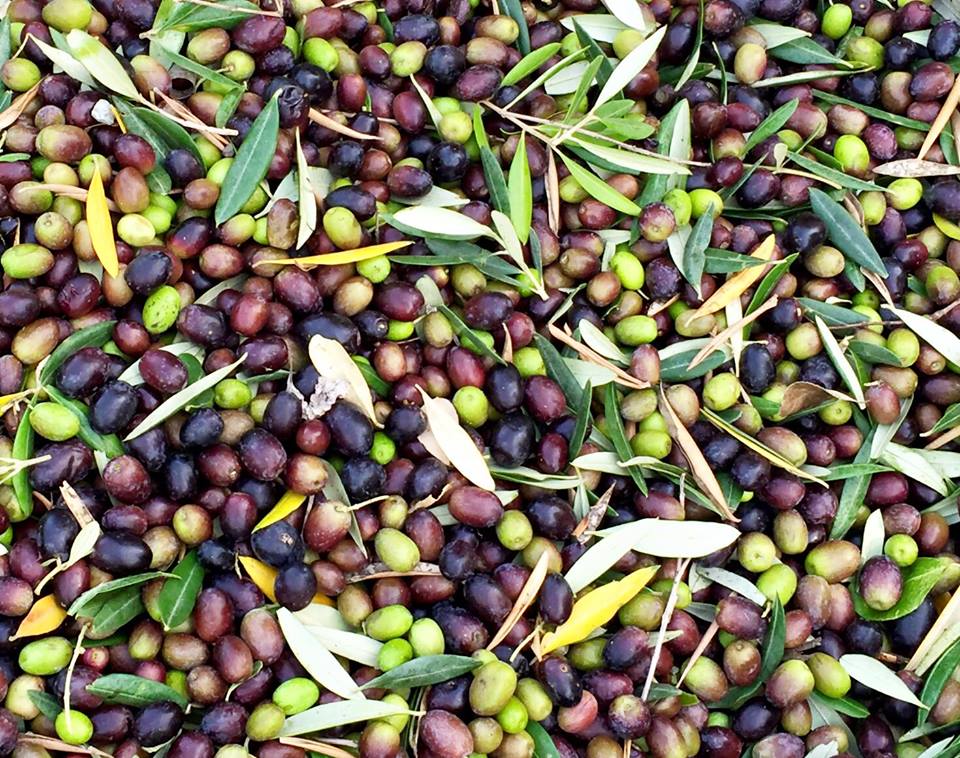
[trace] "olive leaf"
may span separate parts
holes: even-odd
[[[697,293],[700,294],[700,286],[706,260],[705,253],[711,239],[714,223],[714,206],[711,202],[705,211],[696,222],[686,239],[680,238],[683,243],[678,268]],[[669,251],[677,264],[672,244]],[[668,245],[673,237],[668,238]]]
[[[378,664],[378,657],[383,644],[363,634],[322,626],[311,625],[303,622],[313,637],[317,639],[319,643],[333,654],[359,663],[363,665],[376,668]],[[326,607],[315,604],[307,607]]]
[[[287,608],[280,607],[277,612],[277,618],[287,644],[297,659],[317,682],[327,689],[343,698],[353,700],[363,700],[364,696],[350,675],[336,659]]]
[[[942,469],[932,464],[920,451],[891,442],[886,445],[879,457],[881,461],[908,477],[925,485],[945,496],[949,490],[947,482],[942,474]]]
[[[929,714],[929,709],[935,705],[947,683],[951,680],[960,662],[960,640],[957,640],[939,657],[927,675],[919,699],[926,705],[928,709],[918,709],[917,726],[921,726],[926,720]]]
[[[574,459],[579,453],[586,438],[588,428],[592,420],[591,408],[592,394],[592,385],[591,380],[587,379],[584,385],[580,402],[576,410],[576,423],[569,440],[568,453],[570,459]]]
[[[178,412],[209,389],[213,388],[222,380],[226,378],[231,374],[247,359],[245,353],[236,361],[215,371],[199,380],[187,386],[163,402],[145,418],[127,436],[124,440],[128,442],[138,437],[162,423],[168,418]]]
[[[49,60],[72,78],[92,88],[96,85],[94,80],[85,67],[74,58],[72,52],[51,46],[33,34],[28,34],[30,39],[44,54]],[[9,45],[9,35],[6,40]]]
[[[594,102],[591,110],[595,110],[604,103],[611,99],[627,85],[651,61],[667,31],[667,26],[665,25],[659,29],[630,51],[616,67]]]
[[[89,420],[89,411],[83,403],[66,397],[52,386],[43,388],[50,398],[73,414],[79,422],[79,430],[78,435],[82,441],[96,451],[104,453],[108,458],[114,458],[124,454],[124,449],[118,437],[114,434],[102,434],[93,429]]]
[[[252,12],[260,11],[258,7],[247,0],[218,0],[215,5],[203,5],[186,2],[178,3],[173,11],[161,20],[156,20],[149,36],[155,36],[161,32],[172,29],[184,32],[192,32],[214,27],[226,29],[230,29],[249,18]]]
[[[192,550],[186,554],[172,572],[173,576],[164,583],[157,599],[157,604],[161,620],[166,631],[181,625],[189,618],[194,608],[201,589],[205,571],[199,560],[197,550]]]
[[[847,258],[873,272],[885,277],[888,273],[875,248],[862,229],[842,206],[820,190],[811,187],[809,194],[813,212],[822,219],[827,228],[828,236]]]
[[[640,208],[616,189],[596,176],[562,153],[558,153],[575,180],[582,188],[586,192],[597,200],[616,210],[629,215],[638,216],[641,212]]]
[[[109,594],[103,602],[92,615],[91,626],[91,632],[96,637],[109,635],[140,616],[144,610],[139,587],[129,587]]]
[[[768,115],[749,136],[743,149],[747,152],[781,130],[796,110],[800,101],[795,99],[787,102]]]
[[[527,157],[525,135],[522,134],[519,141],[509,169],[508,186],[509,206],[510,210],[508,215],[520,241],[526,243],[529,237],[532,217],[532,187],[530,169]]]
[[[928,317],[915,314],[905,309],[894,307],[892,305],[887,308],[905,323],[909,329],[952,363],[957,364],[960,359],[960,338],[938,323]]]
[[[671,521],[655,519],[642,519],[603,530],[597,533],[600,539],[577,560],[565,576],[572,590],[576,593],[593,582],[607,571],[631,550],[648,555],[665,558],[700,558],[726,548],[738,538],[739,530],[732,526],[716,522],[694,521]]]
[[[97,258],[107,273],[113,277],[117,277],[119,273],[119,264],[111,217],[100,171],[94,171],[88,187],[85,208],[85,218],[87,223],[90,240]]]
[[[697,574],[736,593],[762,607],[766,605],[767,599],[754,583],[742,576],[731,571],[717,567],[703,566],[697,565],[696,570]]]
[[[56,372],[66,359],[79,350],[86,347],[101,347],[110,339],[116,322],[111,320],[102,322],[77,330],[60,343],[41,365],[38,377],[41,384],[47,384],[52,380]]]
[[[926,598],[946,568],[937,558],[920,558],[915,563],[903,570],[903,584],[900,600],[891,608],[884,611],[878,611],[869,607],[863,600],[858,591],[858,580],[854,578],[851,588],[854,607],[860,617],[874,621],[886,621],[898,619],[916,610]]]
[[[158,571],[151,571],[108,581],[91,588],[78,597],[67,610],[68,616],[91,615],[83,612],[90,610],[96,600],[98,608],[105,600],[105,596],[116,591],[132,587],[160,578],[170,578],[174,574]]]
[[[854,369],[844,355],[843,351],[833,334],[821,318],[816,316],[815,321],[822,343],[831,361],[852,394],[861,408],[865,408],[865,399],[863,389]]]
[[[406,707],[392,703],[373,700],[357,700],[353,699],[321,704],[286,718],[279,735],[280,738],[321,731],[353,723],[371,721],[411,713]]]
[[[42,690],[34,690],[32,689],[27,691],[28,698],[46,718],[53,722],[63,709],[61,703],[52,695]]]
[[[142,100],[138,90],[115,55],[96,38],[79,29],[72,29],[66,36],[66,42],[74,56],[98,82],[113,92],[136,101]]]
[[[265,515],[261,519],[254,528],[254,532],[284,519],[299,508],[305,501],[307,496],[288,489],[270,511]]]
[[[617,393],[616,385],[612,383],[605,386],[604,403],[604,417],[606,424],[606,433],[621,461],[625,461],[632,457],[633,452],[629,441],[626,436]],[[643,475],[639,467],[631,467],[628,472],[641,493],[646,494],[647,488]]]
[[[501,88],[515,84],[534,72],[561,49],[561,43],[553,42],[535,50],[526,55],[514,66],[508,71],[501,82]]]
[[[840,657],[839,663],[853,679],[874,690],[895,699],[915,705],[922,709],[927,708],[900,678],[884,664],[878,660],[870,656],[862,654],[847,654]]]
[[[502,5],[502,9],[516,22],[519,29],[519,36],[517,40],[517,45],[521,53],[525,55],[531,52],[531,44],[528,27],[521,4],[519,0],[503,0]]]
[[[148,678],[122,673],[114,673],[100,677],[86,687],[87,691],[109,703],[139,707],[161,702],[173,702],[185,709],[189,701],[179,692],[166,684]]]
[[[279,131],[279,108],[277,98],[275,95],[263,108],[257,117],[236,153],[224,179],[214,212],[215,224],[221,224],[241,210],[253,194],[265,176],[273,159]]]
[[[536,721],[531,720],[527,722],[526,731],[533,740],[534,746],[534,758],[561,758],[559,751],[549,733]]]
[[[582,341],[596,353],[609,360],[622,365],[630,365],[631,355],[622,350],[597,327],[591,322],[585,319],[577,324]]]
[[[387,223],[408,234],[454,240],[470,240],[486,237],[495,237],[489,228],[458,212],[442,208],[429,208],[409,205],[393,214],[386,213],[380,215]]]
[[[445,405],[452,405],[447,399],[430,397],[423,389],[418,387],[423,400],[422,408],[427,419],[427,430],[431,432],[436,442],[449,461],[463,476],[474,484],[491,492],[496,489],[492,475],[481,453],[471,437],[457,422],[455,409],[452,417]]]
[[[861,565],[872,558],[883,554],[883,550],[885,538],[885,531],[882,511],[878,509],[871,512],[865,523],[863,531],[861,551]]]
[[[224,75],[172,50],[164,48],[161,55],[182,69],[199,77],[201,81],[209,81],[225,91],[229,91],[239,89],[243,92],[243,86]]]
[[[713,708],[726,710],[737,709],[762,689],[764,683],[782,661],[785,649],[786,629],[784,609],[778,598],[774,598],[763,647],[760,671],[756,679],[751,684],[731,688],[722,699],[711,704]]]
[[[472,657],[443,654],[419,657],[402,664],[374,678],[363,685],[363,689],[373,688],[384,689],[410,689],[444,682],[470,672],[482,665],[482,660]]]
[[[342,397],[360,409],[377,428],[381,426],[374,409],[370,390],[359,368],[339,341],[316,335],[310,339],[308,351],[311,362],[318,373],[319,380],[329,385],[338,397]]]

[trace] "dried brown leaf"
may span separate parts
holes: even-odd
[[[549,557],[545,551],[541,555],[517,598],[513,607],[501,626],[488,645],[486,650],[492,650],[503,641],[518,621],[526,612],[537,596],[546,577],[549,563]]]
[[[38,734],[27,732],[18,737],[18,744],[31,744],[44,748],[49,751],[71,753],[75,754],[77,753],[95,756],[102,756],[110,758],[109,754],[103,751],[93,747],[81,745],[72,745],[55,738],[44,736]]]
[[[751,323],[776,305],[779,299],[776,294],[752,313],[741,318],[713,337],[696,355],[689,364],[688,369],[692,369],[698,365],[737,333],[742,331],[743,327]]]
[[[309,118],[314,122],[339,134],[352,138],[366,141],[379,139],[379,136],[362,133],[344,125],[316,109],[310,109],[309,114]]]
[[[81,528],[94,521],[92,516],[81,498],[71,485],[64,481],[61,485],[60,490],[65,504],[79,524]]]
[[[958,103],[960,103],[960,77],[954,83],[941,109],[934,120],[928,133],[917,155],[918,160],[923,160],[931,147],[935,144],[946,125],[957,108]]]
[[[614,382],[635,389],[645,389],[649,387],[649,383],[640,381],[606,359],[582,343],[574,339],[566,332],[560,329],[555,324],[549,324],[549,330],[551,335],[573,349],[586,361],[605,367],[615,374]]]
[[[676,684],[679,689],[694,664],[703,654],[718,631],[719,627],[715,619],[704,633],[694,651],[686,663],[684,668]]]
[[[86,202],[88,194],[87,189],[70,185],[57,184],[53,183],[41,183],[33,186],[36,189],[44,189],[58,195],[75,199],[82,203]],[[107,199],[107,207],[112,212],[119,212],[119,209],[112,200]]]
[[[735,522],[740,521],[729,508],[727,504],[721,487],[712,469],[691,435],[684,426],[669,402],[661,386],[660,409],[666,421],[670,435],[677,443],[689,463],[693,477],[700,485],[715,504],[726,519]]]
[[[310,359],[319,376],[318,382],[325,382],[336,386],[335,392],[355,405],[378,427],[382,426],[376,416],[370,389],[365,380],[359,367],[352,359],[340,342],[316,334],[310,341],[308,349]]]
[[[785,418],[829,400],[845,400],[849,402],[854,402],[852,398],[842,393],[835,391],[807,382],[797,381],[788,386],[781,401],[779,415]]]
[[[915,671],[921,675],[939,657],[929,655],[938,647],[944,649],[957,639],[958,623],[960,619],[960,591],[955,591],[951,598],[916,649],[905,668],[909,671]]]
[[[409,571],[403,572],[393,571],[385,563],[377,562],[368,565],[359,571],[347,575],[345,580],[349,583],[354,583],[370,579],[416,576],[436,576],[441,574],[439,567],[435,564],[419,562]]]
[[[597,501],[590,509],[586,515],[577,525],[572,534],[581,544],[585,543],[590,537],[589,533],[596,530],[605,515],[615,487],[611,486]]]
[[[742,270],[734,274],[709,297],[697,310],[693,318],[711,314],[723,309],[732,300],[739,297],[766,273],[767,266],[757,265]],[[761,243],[750,256],[765,261],[769,261],[773,254],[776,242],[775,237],[771,234]]]
[[[6,129],[16,122],[33,101],[39,91],[39,83],[38,83],[14,99],[8,107],[2,112],[0,112],[0,130]]]
[[[957,426],[934,439],[925,446],[925,449],[931,450],[935,450],[940,448],[959,437],[960,437],[960,426]]]

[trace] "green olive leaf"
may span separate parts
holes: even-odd
[[[531,44],[529,34],[528,26],[519,0],[503,0],[501,7],[517,24],[519,29],[519,36],[517,40],[517,45],[523,55],[528,55],[531,51]]]
[[[768,624],[761,660],[761,670],[756,680],[748,685],[731,688],[725,697],[711,705],[712,708],[727,710],[736,709],[741,706],[762,689],[763,684],[781,662],[784,654],[786,633],[785,614],[779,599],[775,599]]]
[[[157,19],[151,33],[151,37],[168,30],[175,30],[183,32],[192,32],[210,28],[231,29],[243,21],[251,17],[251,13],[259,10],[258,6],[245,0],[218,0],[215,6],[202,5],[185,2],[178,3],[174,10],[161,19]]]
[[[78,435],[82,441],[94,450],[103,452],[109,458],[114,458],[124,454],[124,448],[118,437],[114,434],[102,434],[93,429],[89,420],[89,411],[83,403],[66,397],[52,386],[47,386],[44,391],[56,402],[72,413],[77,419],[80,425]]]
[[[321,704],[286,718],[280,733],[281,738],[322,731],[343,725],[380,719],[410,713],[408,709],[400,705],[374,700],[360,700],[354,699]]]
[[[875,658],[862,654],[845,654],[839,658],[840,664],[853,679],[868,687],[889,697],[918,706],[922,709],[927,708],[898,676],[883,663]]]
[[[575,180],[588,194],[613,209],[632,216],[639,216],[642,209],[613,187],[562,153],[558,153]]]
[[[615,383],[611,383],[605,386],[604,405],[604,416],[606,423],[606,434],[613,444],[615,450],[621,461],[626,461],[633,457],[633,452],[624,430],[623,420],[620,414],[619,402]],[[630,466],[628,471],[635,484],[643,494],[647,494],[647,486],[639,466]]]
[[[920,696],[920,699],[929,709],[918,709],[917,726],[921,726],[927,719],[930,710],[936,703],[946,684],[950,681],[960,662],[960,640],[957,640],[943,653],[927,674]]]
[[[794,99],[787,102],[768,115],[749,136],[743,151],[748,152],[754,147],[758,145],[769,137],[777,133],[787,122],[796,110],[800,102]]]
[[[91,631],[96,636],[106,636],[112,634],[125,625],[139,617],[144,611],[144,606],[142,601],[139,587],[128,587],[108,595],[106,600],[97,609],[92,616]]]
[[[193,611],[202,586],[205,571],[199,561],[197,551],[189,551],[173,570],[173,576],[164,583],[157,600],[161,619],[167,631],[185,622]]]
[[[507,184],[500,163],[489,147],[481,145],[480,152],[481,164],[492,204],[494,208],[504,213],[510,214],[510,199]]]
[[[508,215],[520,241],[526,243],[529,237],[532,218],[532,183],[526,148],[526,135],[522,134],[510,165],[508,181],[509,211]]]
[[[555,42],[533,51],[526,55],[513,67],[507,73],[501,82],[501,87],[513,85],[535,71],[561,49],[561,43]]]
[[[362,689],[376,688],[393,690],[419,687],[441,683],[470,672],[482,665],[482,661],[472,657],[441,654],[419,657],[402,664],[376,677],[363,685]]]
[[[79,615],[92,616],[93,612],[103,604],[110,593],[136,586],[160,578],[169,578],[175,575],[158,571],[151,571],[108,581],[89,589],[76,599],[67,610],[68,615],[75,616]]]
[[[242,355],[238,360],[217,370],[197,381],[188,385],[162,403],[144,419],[127,436],[123,441],[129,441],[138,437],[162,423],[168,418],[181,410],[207,390],[213,388],[222,380],[226,378],[231,374],[242,364],[247,356]]]
[[[111,91],[136,101],[142,101],[141,95],[120,62],[113,53],[96,38],[79,29],[73,29],[66,36],[66,41],[75,58],[81,63],[99,83]]]
[[[903,570],[903,585],[900,600],[891,608],[885,611],[877,611],[869,607],[863,600],[858,590],[858,581],[855,577],[851,584],[851,591],[854,607],[859,617],[874,621],[888,621],[898,619],[916,610],[929,594],[945,569],[944,565],[938,558],[919,558],[915,563]]]
[[[166,702],[175,702],[181,709],[186,708],[188,701],[181,693],[169,686],[151,679],[130,674],[116,673],[102,676],[86,687],[88,692],[101,698],[106,702],[135,707],[142,707],[153,703]]]
[[[583,388],[580,402],[577,408],[576,424],[570,438],[569,447],[569,459],[574,459],[579,453],[585,440],[588,428],[592,419],[591,409],[592,395],[592,384],[590,379],[588,378]]]
[[[29,481],[29,470],[25,465],[13,476],[11,483],[14,491],[17,510],[8,513],[10,520],[15,523],[29,518],[33,511],[33,497],[32,488]],[[35,433],[29,421],[31,408],[27,407],[22,414],[12,447],[12,457],[17,460],[22,461],[30,460],[33,456]]]
[[[903,366],[899,356],[895,353],[887,348],[865,341],[854,339],[847,346],[847,351],[864,361],[871,364],[887,365],[899,368]]]
[[[848,259],[883,277],[887,277],[887,271],[875,248],[863,230],[843,207],[823,191],[811,187],[809,192],[811,205],[814,213],[822,219],[827,228],[829,238]]]
[[[81,329],[68,336],[49,356],[41,367],[38,378],[41,384],[48,384],[53,378],[56,372],[67,358],[79,350],[86,347],[102,347],[110,338],[117,321],[105,321]]]
[[[57,717],[63,709],[62,704],[52,695],[42,690],[31,690],[27,690],[28,697],[35,707],[37,707],[44,716],[51,721],[55,721]]]
[[[534,758],[560,758],[560,754],[550,734],[537,722],[530,720],[527,725],[526,730],[533,740],[534,744]]]
[[[253,123],[245,138],[237,151],[224,179],[214,213],[215,222],[219,225],[239,212],[254,193],[266,174],[272,161],[276,147],[279,130],[279,109],[277,98],[273,97],[264,107]]]

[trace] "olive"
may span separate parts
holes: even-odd
[[[161,701],[146,705],[134,719],[132,734],[143,747],[155,747],[171,740],[180,730],[183,720],[183,713],[175,703],[168,701]]]
[[[293,562],[302,562],[304,554],[304,544],[298,531],[286,521],[278,521],[254,532],[251,537],[251,547],[258,558],[269,565],[279,568]]]

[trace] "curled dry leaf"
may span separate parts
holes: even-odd
[[[677,442],[688,462],[694,477],[717,507],[721,514],[727,519],[735,522],[739,521],[727,504],[723,491],[713,471],[693,437],[684,426],[675,412],[661,387],[660,409],[666,421],[670,436]]]
[[[586,361],[605,367],[615,374],[614,381],[632,389],[646,389],[650,384],[640,381],[606,359],[582,343],[574,339],[566,332],[551,323],[549,329],[551,335],[571,348],[576,352]]]
[[[491,651],[503,641],[536,598],[545,580],[548,571],[549,555],[545,551],[541,555],[520,592],[513,607],[501,626],[486,648]]]
[[[737,320],[710,340],[696,355],[691,361],[688,368],[693,369],[716,350],[732,339],[736,335],[742,333],[743,328],[774,307],[780,299],[775,295],[750,314]],[[737,356],[739,351],[733,350],[734,356]],[[731,303],[739,301],[735,300],[728,304],[728,307]]]
[[[326,626],[305,625],[311,635],[317,639],[318,643],[335,655],[343,657],[366,666],[377,667],[378,656],[383,644],[363,634],[331,628]]]
[[[369,564],[359,571],[346,575],[347,583],[355,583],[360,581],[394,577],[419,576],[437,576],[441,574],[439,567],[435,564],[419,562],[410,571],[400,572],[391,570],[386,564],[379,562]]]
[[[593,532],[600,524],[605,514],[614,491],[615,487],[611,486],[606,492],[604,492],[582,520],[577,525],[572,534],[582,544],[586,542],[589,538],[588,532]]]
[[[788,386],[781,401],[779,415],[785,418],[807,409],[832,400],[842,400],[853,402],[852,398],[842,393],[807,382],[797,381]]]
[[[330,385],[328,389],[329,394],[345,398],[362,410],[365,415],[378,427],[382,426],[376,417],[370,390],[360,370],[340,342],[316,334],[309,342],[309,356],[318,374],[318,384]]]
[[[359,132],[339,122],[316,109],[310,108],[309,115],[310,120],[339,134],[355,139],[364,140],[377,140],[378,136]]]
[[[492,492],[496,489],[494,481],[481,452],[467,432],[450,416],[449,411],[444,408],[444,404],[450,404],[448,400],[430,397],[422,388],[418,387],[423,400],[423,411],[427,418],[428,430],[432,433],[439,448],[455,468],[466,478],[477,486]]]
[[[923,160],[932,146],[936,143],[951,116],[955,112],[960,101],[960,80],[955,80],[952,88],[948,94],[941,109],[934,120],[917,155],[917,160]]]
[[[739,297],[766,273],[766,266],[753,266],[742,270],[733,275],[710,296],[697,310],[694,319],[714,313],[725,308],[728,303]],[[771,233],[750,256],[761,260],[769,261],[773,254],[776,242],[775,237]]]
[[[346,699],[365,699],[363,694],[348,673],[329,650],[286,608],[280,607],[277,613],[277,619],[283,632],[285,640],[297,659],[317,682],[332,692]]]
[[[102,756],[106,758],[110,758],[110,754],[93,747],[81,745],[73,745],[58,739],[27,732],[19,736],[17,744],[34,745],[44,748],[49,751],[70,753],[71,754],[82,754],[94,756]]]
[[[4,111],[0,112],[0,130],[6,129],[17,121],[17,120],[29,106],[39,91],[39,83],[17,97]]]

